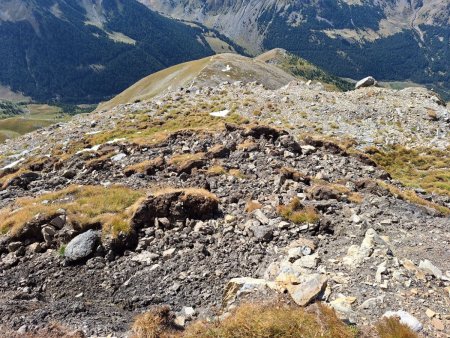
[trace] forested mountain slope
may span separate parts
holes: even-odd
[[[67,102],[97,102],[116,94],[144,76],[174,64],[210,55],[214,52],[203,37],[204,29],[200,27],[192,27],[157,14],[134,0],[102,1],[67,0],[8,0],[0,2],[0,83],[41,101],[60,100]]]
[[[255,54],[261,51],[280,47],[301,56],[336,75],[354,78],[362,77],[370,74],[382,80],[409,80],[430,86],[448,95],[450,86],[449,70],[450,66],[450,2],[441,0],[408,1],[404,0],[322,0],[310,1],[288,0],[184,0],[175,2],[167,0],[139,0],[149,7],[171,16],[201,22],[222,32]]]

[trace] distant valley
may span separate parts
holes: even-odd
[[[450,96],[449,58],[450,30],[450,3],[439,0],[414,1],[398,0],[389,1],[341,0],[304,2],[295,0],[234,0],[226,1],[184,0],[175,2],[167,0],[70,1],[66,0],[5,0],[0,3],[0,87],[9,88],[10,92],[30,97],[36,102],[93,103],[108,100],[143,77],[174,65],[220,53],[230,52],[254,56],[275,48],[283,48],[337,76],[356,79],[371,75],[379,80],[421,84],[434,89],[448,100]],[[0,97],[12,96],[1,89]]]

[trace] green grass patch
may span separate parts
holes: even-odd
[[[395,179],[401,182],[406,186],[416,188],[421,188],[431,193],[435,193],[450,196],[450,149],[444,150],[440,150],[423,148],[409,149],[401,146],[397,146],[386,150],[382,150],[371,147],[365,150],[375,162],[382,167]]]
[[[37,214],[50,215],[56,214],[58,209],[62,209],[66,210],[68,217],[75,226],[81,229],[86,229],[98,224],[102,225],[104,234],[111,234],[113,237],[118,235],[120,231],[126,232],[130,230],[130,226],[129,221],[134,210],[135,205],[140,198],[144,196],[144,192],[135,190],[120,186],[105,187],[101,186],[72,186],[56,192],[45,194],[35,198],[21,198],[15,201],[13,205],[0,210],[0,233],[9,233],[14,236],[18,234],[27,222],[31,221]]]

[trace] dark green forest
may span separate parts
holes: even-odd
[[[368,7],[357,7],[341,4],[338,8],[335,1],[321,1],[321,10],[319,14],[315,6],[303,7],[303,15],[308,18],[325,17],[333,24],[319,20],[307,20],[297,27],[293,27],[287,24],[285,17],[279,15],[275,9],[269,10],[261,17],[262,23],[267,29],[267,36],[264,42],[264,48],[269,49],[279,47],[287,50],[338,76],[357,79],[372,75],[378,80],[391,81],[404,81],[408,80],[425,85],[450,99],[450,27],[438,27],[424,26],[420,27],[426,36],[425,42],[419,46],[418,38],[413,31],[405,31],[385,38],[362,44],[352,43],[343,38],[332,39],[320,30],[331,28],[335,29],[361,27],[378,29],[378,23],[382,16]]]
[[[0,100],[0,119],[22,114],[24,113],[24,111],[20,105],[4,100]]]
[[[146,75],[178,63],[214,54],[201,35],[202,28],[194,28],[173,20],[161,16],[133,0],[109,1],[104,2],[107,19],[102,29],[92,25],[85,24],[86,19],[84,9],[78,6],[76,2],[59,0],[59,7],[64,14],[64,20],[58,18],[45,9],[53,1],[43,0],[39,2],[42,10],[36,10],[34,14],[39,24],[39,32],[35,30],[28,21],[0,22],[0,82],[41,102],[89,103],[104,100],[118,93]],[[109,38],[106,32],[120,32],[136,41],[135,45],[117,42]]]

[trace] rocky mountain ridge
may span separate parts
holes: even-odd
[[[279,88],[269,89],[260,84],[239,82],[168,89],[151,98],[98,111],[0,144],[0,198],[1,257],[0,262],[0,310],[3,320],[1,330],[12,336],[45,332],[50,322],[62,323],[82,336],[130,336],[132,317],[157,305],[170,304],[181,327],[196,318],[213,318],[218,313],[228,313],[244,299],[280,299],[302,307],[317,299],[332,307],[343,320],[367,328],[391,310],[424,335],[444,337],[449,324],[450,260],[448,256],[450,204],[449,195],[405,187],[372,159],[373,149],[366,152],[368,146],[384,147],[391,143],[419,149],[430,146],[437,151],[448,149],[448,109],[435,93],[416,87],[399,91],[370,87],[343,93],[326,91],[322,84],[293,80]],[[226,62],[216,69],[226,68]]]

